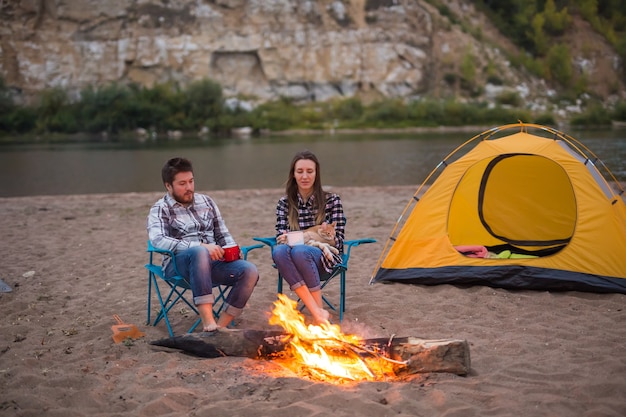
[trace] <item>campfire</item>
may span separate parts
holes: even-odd
[[[305,323],[305,318],[297,308],[297,303],[282,294],[278,294],[269,324],[281,326],[289,336],[285,350],[281,352],[275,360],[298,375],[304,375],[316,380],[334,383],[339,383],[347,381],[371,381],[384,379],[394,376],[397,367],[403,367],[407,365],[407,361],[397,361],[387,357],[385,353],[376,348],[372,349],[365,347],[363,339],[355,335],[344,334],[338,325],[330,324],[314,325]]]
[[[188,334],[152,341],[150,345],[181,350],[199,357],[210,358],[234,356],[271,360],[299,377],[336,384],[364,381],[397,380],[417,373],[444,372],[466,375],[470,372],[469,344],[466,340],[452,339],[426,339],[418,337],[398,337],[394,335],[389,337],[364,339],[356,335],[344,334],[338,325],[330,324],[319,325],[306,324],[304,317],[297,308],[297,303],[280,293],[273,309],[269,324],[281,326],[283,330],[232,329]]]

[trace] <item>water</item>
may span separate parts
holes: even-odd
[[[159,170],[167,159],[177,156],[188,157],[194,164],[197,191],[257,188],[283,188],[293,154],[304,149],[312,150],[320,158],[323,183],[328,186],[362,186],[419,185],[435,166],[452,150],[479,132],[465,133],[442,133],[387,135],[329,135],[251,138],[247,139],[183,139],[179,141],[158,140],[141,143],[121,143],[0,145],[0,197],[164,191]],[[626,130],[567,132],[599,156],[620,181],[626,181]]]

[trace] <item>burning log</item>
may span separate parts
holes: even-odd
[[[469,344],[464,340],[430,340],[414,337],[393,337],[385,338],[365,339],[354,345],[346,342],[341,342],[348,349],[362,356],[377,355],[394,363],[396,374],[406,373],[410,374],[419,373],[444,372],[467,376],[470,370],[470,361]],[[281,331],[251,330],[236,329],[232,330],[220,330],[213,332],[197,333],[152,341],[151,345],[176,349],[195,356],[209,358],[225,356],[238,356],[256,359],[268,359],[281,353],[286,349],[292,336]]]
[[[414,337],[396,337],[388,339],[364,339],[364,345],[375,347],[382,351],[386,352],[389,358],[407,364],[405,369],[397,368],[396,372],[417,373],[446,372],[464,376],[469,373],[471,365],[468,341],[451,339],[430,340]]]

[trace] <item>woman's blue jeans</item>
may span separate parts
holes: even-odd
[[[245,260],[239,260],[231,262],[211,261],[208,250],[202,246],[196,246],[176,254],[175,259],[176,265],[180,274],[189,278],[193,295],[194,305],[211,304],[215,303],[212,291],[214,286],[222,285],[231,286],[232,288],[226,299],[226,307],[224,311],[234,317],[238,317],[241,313],[252,293],[259,279],[259,275],[255,265]],[[165,273],[167,277],[175,274],[173,261],[167,265]]]
[[[322,252],[319,248],[307,245],[297,245],[292,247],[286,244],[278,244],[273,249],[272,256],[278,270],[281,275],[287,282],[290,286],[290,290],[294,290],[304,285],[308,287],[310,291],[317,291],[321,289],[320,280],[320,273],[323,269],[321,258]]]

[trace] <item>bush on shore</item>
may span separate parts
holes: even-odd
[[[556,125],[556,118],[549,112],[536,114],[522,107],[520,100],[502,99],[491,105],[483,102],[461,102],[453,99],[437,100],[426,98],[417,100],[383,99],[366,105],[357,97],[305,104],[297,104],[286,98],[253,106],[247,99],[225,99],[220,85],[211,80],[205,79],[194,82],[183,88],[173,83],[158,84],[150,88],[134,85],[109,84],[105,86],[84,88],[77,100],[70,100],[66,92],[59,88],[50,89],[42,93],[38,104],[32,107],[15,105],[4,82],[0,77],[0,135],[49,137],[80,133],[91,135],[128,136],[139,130],[143,132],[177,132],[181,134],[209,132],[213,135],[229,135],[233,128],[249,127],[256,131],[282,131],[294,129],[312,130],[433,127],[438,126],[481,126],[514,123],[519,120],[547,125]],[[607,112],[600,104],[588,106],[588,110],[572,119],[570,123],[580,125],[610,125],[611,120],[626,120],[626,103],[618,103],[612,112]]]

